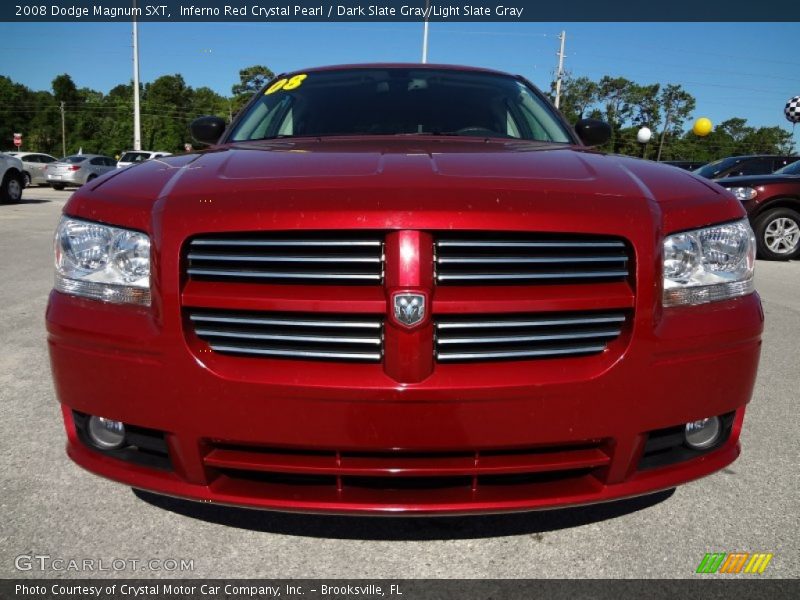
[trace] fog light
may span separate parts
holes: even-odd
[[[686,444],[691,448],[698,450],[706,449],[713,446],[719,439],[721,435],[721,424],[719,418],[715,416],[687,423],[685,427],[685,436]]]
[[[99,448],[105,450],[111,450],[119,448],[123,446],[125,442],[125,428],[122,422],[95,416],[91,416],[88,421],[88,435],[92,443]]]

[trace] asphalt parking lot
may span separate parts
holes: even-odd
[[[591,507],[515,515],[462,518],[375,519],[290,515],[208,506],[145,495],[82,471],[66,458],[60,414],[51,382],[45,340],[44,309],[52,281],[52,234],[69,191],[27,188],[21,204],[0,206],[0,411],[0,577],[92,576],[88,573],[15,570],[15,557],[26,553],[71,559],[194,559],[194,571],[95,573],[104,576],[144,576],[306,578],[361,577],[400,578],[648,577],[691,578],[705,552],[769,552],[775,555],[763,577],[800,577],[800,439],[796,404],[800,387],[800,263],[757,263],[757,286],[763,298],[767,319],[759,380],[744,424],[742,458],[720,473],[659,496]]]

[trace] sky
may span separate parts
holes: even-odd
[[[598,79],[604,75],[624,76],[639,83],[679,83],[698,99],[694,118],[706,116],[715,124],[734,116],[746,118],[750,125],[792,127],[782,113],[787,99],[800,94],[800,55],[797,51],[800,23],[430,23],[429,62],[489,67],[524,75],[542,89],[548,89],[556,67],[559,31],[566,30],[565,68],[570,74]],[[262,63],[277,73],[321,65],[366,62],[419,62],[421,54],[422,25],[418,23],[377,23],[140,23],[140,71],[142,82],[152,81],[160,75],[180,73],[192,87],[206,86],[228,96],[241,68]],[[49,89],[51,80],[60,73],[70,73],[78,86],[105,91],[132,78],[130,23],[0,23],[0,73],[33,89]],[[800,126],[795,133],[796,146],[800,149]]]

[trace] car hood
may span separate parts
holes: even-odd
[[[734,187],[751,187],[764,185],[790,183],[800,184],[800,175],[793,175],[772,174],[768,175],[758,175],[731,177],[715,181],[720,185],[727,188]]]
[[[595,196],[651,197],[659,202],[681,197],[716,194],[719,190],[704,180],[685,172],[648,161],[598,153],[574,146],[520,142],[509,142],[413,140],[340,141],[281,141],[235,144],[200,153],[163,158],[141,163],[98,181],[92,188],[124,198],[158,198],[189,193],[213,194],[215,190],[228,196],[233,189],[321,188],[330,189],[390,185],[394,188],[456,186],[487,188],[531,186],[542,192],[569,188],[573,193]]]
[[[203,152],[151,160],[104,175],[75,194],[66,208],[67,212],[105,214],[98,206],[110,202],[118,212],[127,208],[138,211],[152,205],[154,210],[195,210],[199,201],[234,212],[337,210],[346,204],[357,212],[393,211],[397,213],[472,211],[535,213],[558,204],[586,214],[606,210],[632,220],[632,207],[647,205],[643,210],[660,210],[671,204],[692,211],[734,199],[720,187],[691,173],[645,160],[603,154],[575,146],[499,140],[406,137],[365,139],[280,140],[226,145]]]

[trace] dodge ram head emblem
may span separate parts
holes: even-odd
[[[396,319],[399,323],[408,327],[412,327],[422,321],[425,316],[425,296],[421,294],[409,293],[402,293],[394,295],[393,299],[394,313]]]

